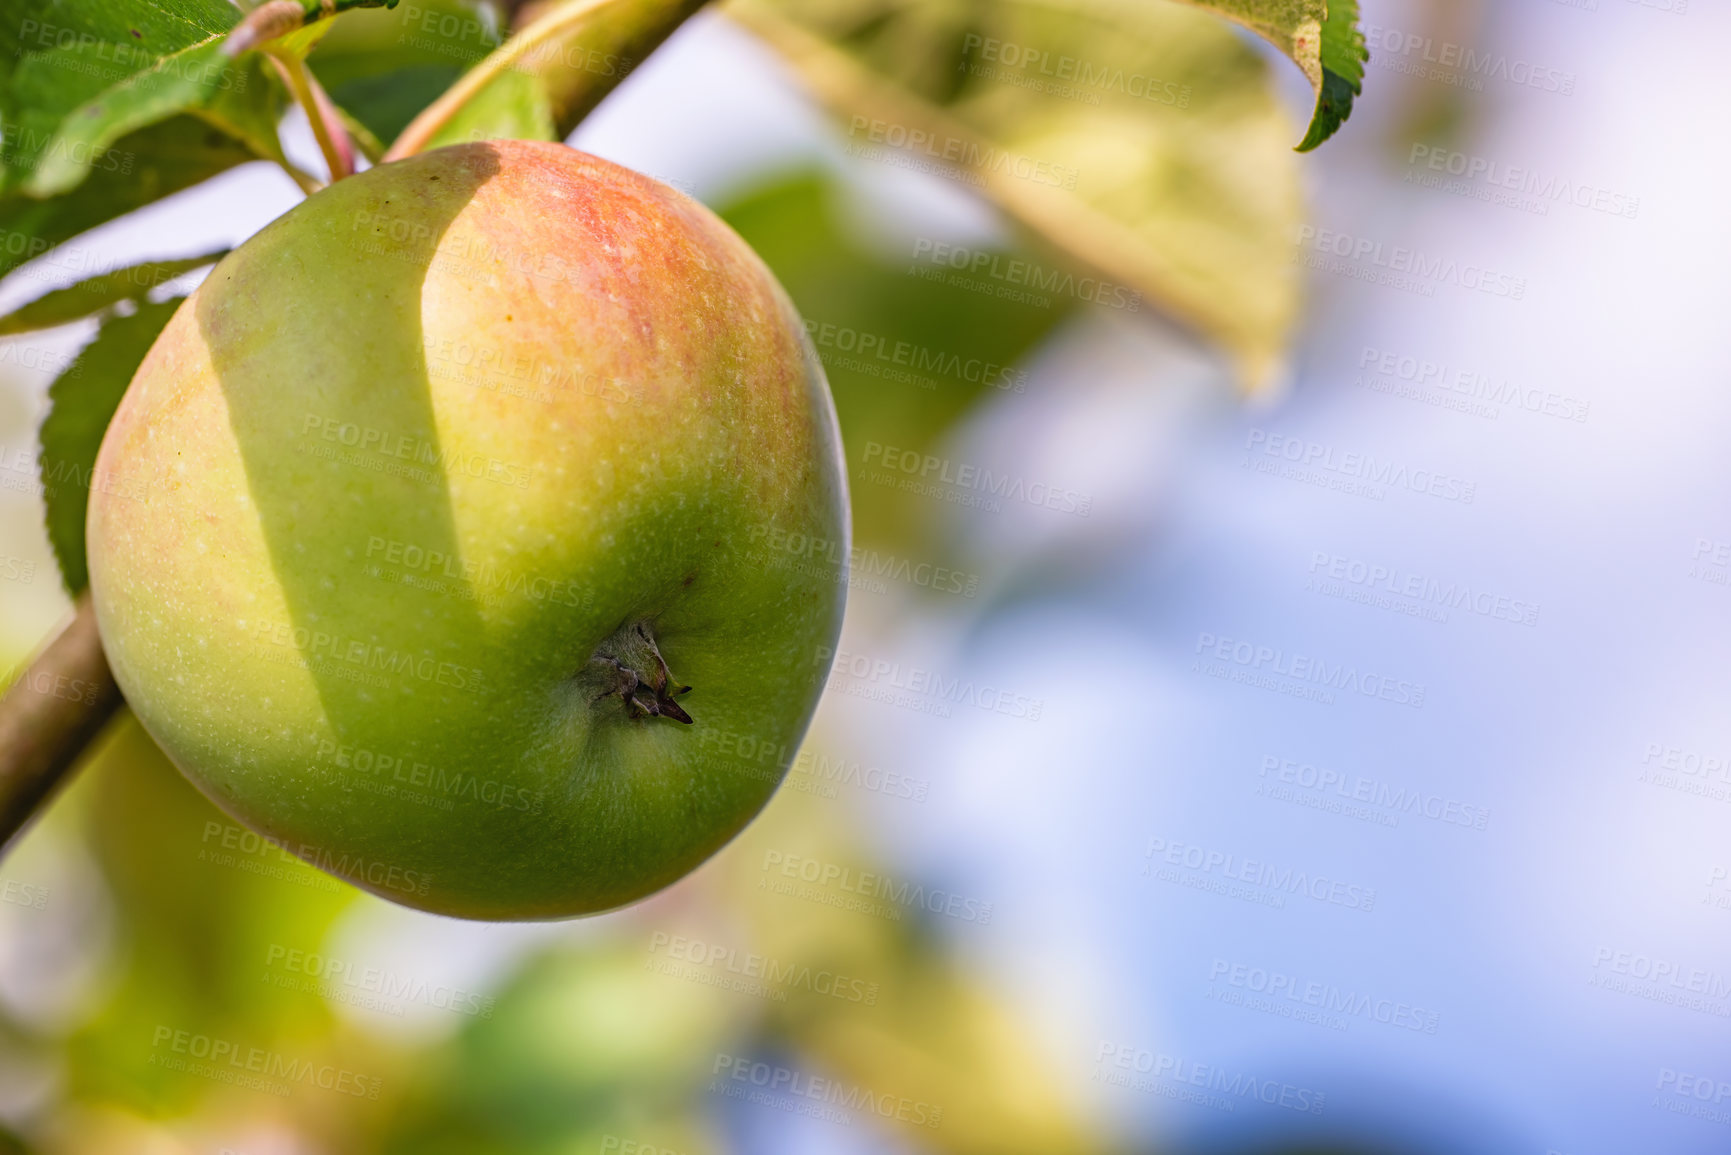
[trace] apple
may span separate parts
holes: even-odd
[[[227,256],[178,310],[142,363],[100,447],[86,529],[93,595],[105,649],[131,709],[180,770],[231,816],[305,860],[391,901],[456,916],[495,919],[565,918],[620,907],[680,879],[733,837],[771,797],[816,707],[842,618],[847,575],[810,558],[846,557],[849,526],[839,433],[823,372],[791,303],[757,255],[709,210],[652,179],[557,144],[497,141],[456,146],[376,168],[320,191]]]

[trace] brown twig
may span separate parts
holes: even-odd
[[[8,845],[72,768],[82,752],[123,702],[104,655],[89,591],[79,596],[71,622],[38,654],[22,675],[0,696],[0,846]]]

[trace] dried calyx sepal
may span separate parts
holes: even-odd
[[[615,695],[623,701],[628,718],[666,717],[685,724],[692,724],[693,720],[673,699],[688,692],[692,687],[678,684],[659,651],[648,622],[640,621],[625,624],[598,647],[589,664],[591,669],[599,678],[602,688],[592,699],[597,702]]]

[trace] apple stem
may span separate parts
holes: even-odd
[[[103,652],[89,590],[76,599],[74,616],[64,629],[46,645],[0,699],[0,847],[7,847],[77,762],[80,755],[123,701]]]
[[[657,647],[648,621],[637,621],[623,626],[599,646],[591,659],[590,667],[599,674],[603,688],[594,701],[617,695],[624,702],[628,717],[666,717],[688,725],[694,721],[673,699],[690,691],[692,687],[678,684]]]
[[[354,147],[334,107],[305,64],[298,56],[270,54],[269,57],[305,114],[328,169],[331,184],[354,173]]]

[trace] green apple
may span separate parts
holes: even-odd
[[[440,913],[488,919],[553,919],[616,908],[672,883],[721,847],[769,800],[817,705],[842,617],[846,577],[801,557],[847,549],[847,499],[836,419],[821,368],[788,297],[750,248],[703,206],[646,177],[554,143],[490,142],[447,148],[337,182],[269,226],[221,262],[175,315],[143,362],[101,445],[87,527],[91,582],[104,647],[132,710],[184,773],[229,814],[308,861],[388,899]]]

